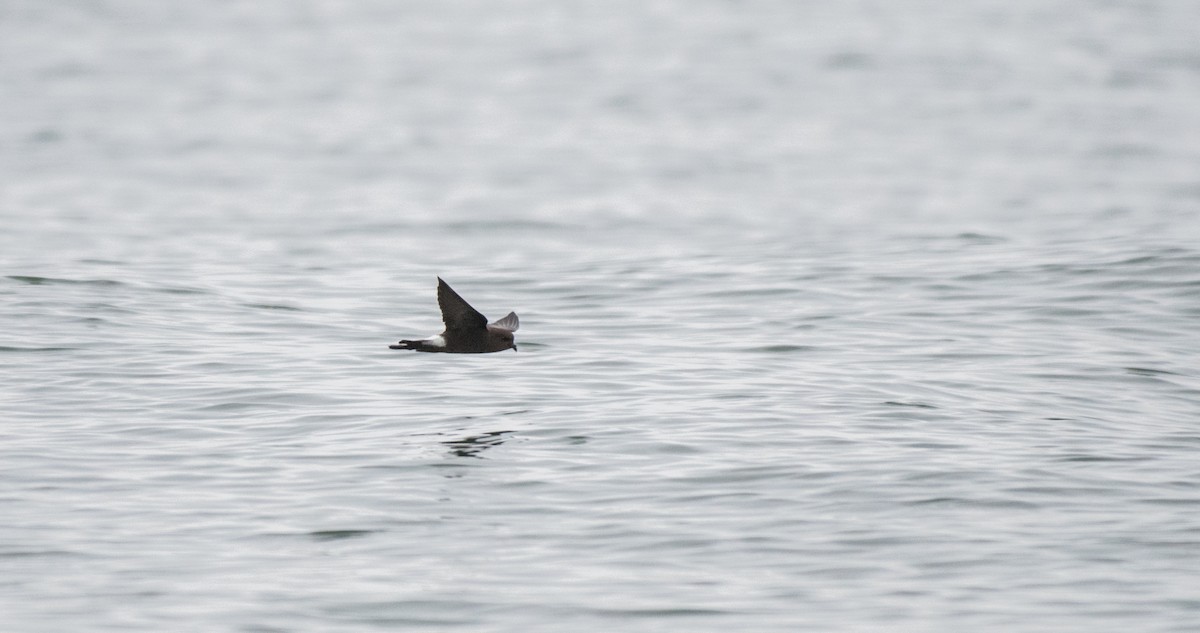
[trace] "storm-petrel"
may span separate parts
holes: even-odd
[[[464,300],[438,276],[438,301],[446,329],[441,334],[422,340],[401,340],[397,344],[389,345],[389,349],[414,350],[424,352],[467,353],[488,353],[510,349],[517,350],[513,333],[520,327],[517,315],[511,312],[503,318],[491,324],[487,323],[487,319]]]

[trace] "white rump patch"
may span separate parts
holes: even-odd
[[[436,335],[424,340],[423,343],[433,347],[437,347],[442,348],[446,347],[445,340],[442,335]]]

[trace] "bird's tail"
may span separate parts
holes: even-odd
[[[389,349],[404,350],[419,350],[421,346],[421,341],[413,340],[402,340],[395,344],[389,345]]]

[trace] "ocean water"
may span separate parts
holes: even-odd
[[[681,2],[171,2],[4,2],[0,20],[0,631],[619,631],[1188,632],[1200,630],[1200,250],[1200,5],[1190,2]],[[520,352],[463,356],[389,351],[387,344],[440,331],[434,280],[439,275],[491,319],[518,312]]]

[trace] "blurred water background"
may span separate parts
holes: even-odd
[[[0,631],[108,631],[1090,631],[1200,631],[1200,41],[1200,4],[1182,0],[855,1],[301,1],[5,0],[0,17]],[[386,344],[439,331],[435,274],[492,319],[518,312],[520,352],[472,356],[395,353]]]

